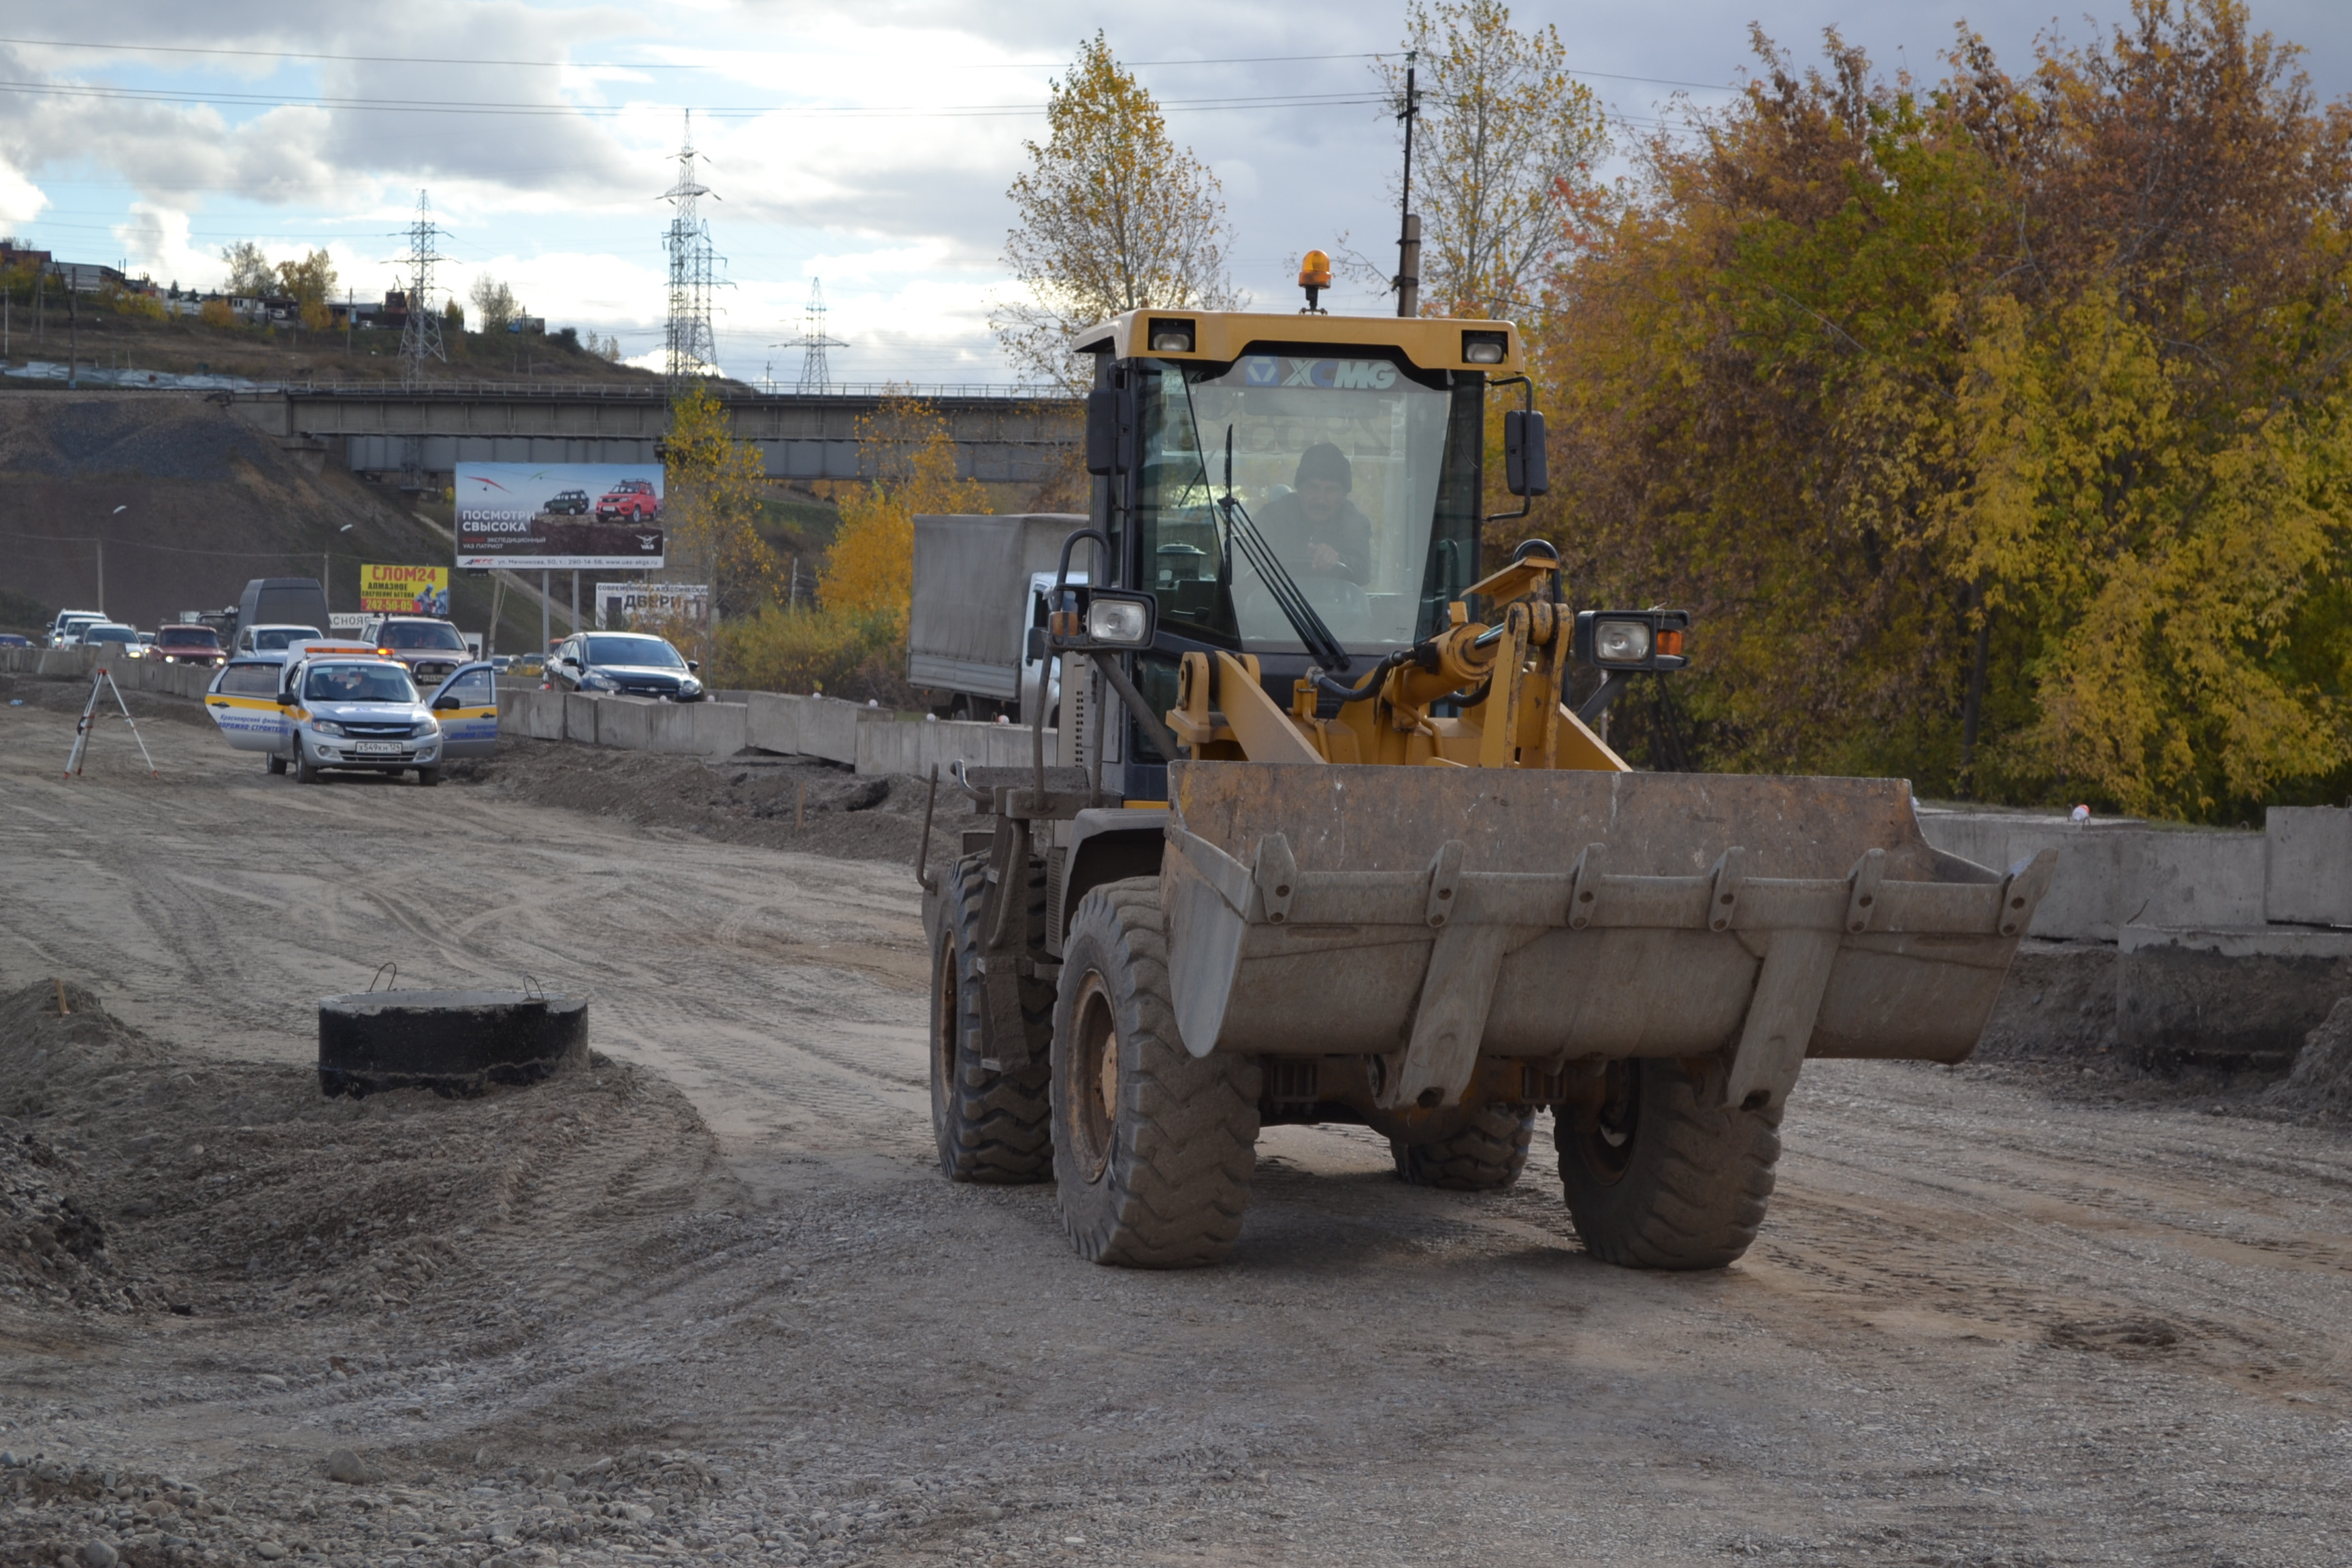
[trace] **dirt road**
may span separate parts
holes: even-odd
[[[0,708],[0,992],[68,980],[138,1031],[69,1036],[24,992],[0,1067],[42,1090],[0,1105],[39,1163],[11,1174],[20,1208],[78,1192],[108,1232],[107,1274],[0,1293],[0,1559],[47,1562],[98,1537],[131,1562],[573,1563],[651,1562],[1271,1563],[2340,1563],[2352,1558],[2352,1136],[2196,1102],[2118,1105],[2016,1069],[1822,1063],[1806,1070],[1764,1241],[1727,1273],[1672,1278],[1610,1269],[1582,1256],[1545,1157],[1512,1193],[1470,1197],[1402,1187],[1382,1143],[1358,1131],[1273,1129],[1263,1139],[1248,1231],[1229,1267],[1171,1276],[1097,1269],[1069,1254],[1046,1189],[950,1188],[932,1168],[921,1049],[923,958],[915,886],[904,868],[662,833],[471,785],[292,784],[173,721],[145,726],[166,778],[145,779],[112,734],[82,783],[55,777],[68,736],[48,710]],[[459,1103],[404,1095],[324,1109],[306,1081],[318,995],[362,986],[388,961],[406,984],[520,978],[591,994],[597,1078]],[[379,1468],[378,1479],[328,1479],[336,1448]]]

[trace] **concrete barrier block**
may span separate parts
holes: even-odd
[[[635,751],[655,751],[656,710],[665,706],[652,700],[625,697],[604,697],[597,699],[596,745]]]
[[[534,689],[509,688],[498,690],[499,734],[542,740],[562,740],[563,736],[563,694]]]
[[[745,700],[748,744],[760,750],[783,755],[801,754],[800,716],[808,698],[791,694],[751,692]]]
[[[800,753],[854,766],[857,760],[858,729],[869,717],[887,722],[889,716],[877,710],[867,710],[848,702],[819,698],[806,699],[800,711]]]
[[[2264,837],[2242,830],[2141,830],[2133,835],[2137,855],[2129,892],[2137,901],[2123,917],[2125,922],[2158,927],[2193,926],[2224,928],[2258,927],[2264,923]]]
[[[744,703],[707,700],[701,703],[687,705],[678,710],[689,719],[693,752],[701,755],[730,758],[749,746],[749,707]]]
[[[2277,1074],[2286,1071],[2308,1032],[2319,1025],[2337,999],[2352,994],[2352,932],[2265,928],[2230,930],[2158,927],[2133,924],[2125,926],[2117,944],[2116,1028],[2122,1047],[2142,1064],[2168,1073],[2188,1068]]]
[[[672,754],[691,754],[695,750],[694,711],[700,704],[688,705],[656,702],[647,717],[646,750]]]
[[[2352,926],[2352,811],[2332,807],[2273,807],[2266,811],[2264,914],[2266,921],[2315,925]]]
[[[597,742],[599,699],[577,692],[561,692],[563,705],[563,726],[562,738],[573,742],[593,744]]]
[[[1934,847],[2001,871],[2046,847],[2060,851],[2057,872],[2029,933],[2042,939],[2114,942],[2124,925],[2230,927],[2260,925],[2264,920],[2264,843],[2260,836],[2234,830],[2152,828],[2137,823],[2073,824],[2057,818],[2005,814],[1927,811],[1919,816],[1923,832]]]

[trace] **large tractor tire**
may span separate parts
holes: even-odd
[[[1255,1058],[1191,1056],[1176,1032],[1157,878],[1110,882],[1087,892],[1067,930],[1053,1037],[1054,1163],[1059,1209],[1076,1251],[1092,1262],[1138,1268],[1183,1268],[1213,1264],[1226,1258],[1241,1232],[1254,1164],[1260,1071]]]
[[[1412,1142],[1391,1136],[1391,1142],[1398,1176],[1412,1184],[1457,1191],[1498,1191],[1513,1185],[1526,1165],[1537,1111],[1532,1107],[1486,1106],[1467,1112],[1460,1123],[1437,1140]]]
[[[1636,1059],[1610,1063],[1598,1114],[1562,1108],[1555,1131],[1566,1200],[1579,1233],[1591,1255],[1612,1264],[1649,1268],[1689,1270],[1722,1268],[1739,1258],[1751,1245],[1765,1216],[1780,1149],[1778,1109],[1704,1108],[1705,1083],[1675,1060]]]
[[[945,875],[940,931],[934,942],[929,1056],[931,1099],[938,1153],[944,1174],[953,1181],[1006,1184],[1042,1182],[1052,1176],[1047,1054],[1052,1021],[1053,992],[1035,980],[1022,980],[1022,1006],[1034,1066],[1007,1073],[982,1065],[996,1054],[987,1047],[985,979],[981,971],[987,857],[976,854],[957,861]],[[1027,895],[1041,907],[1045,890],[1041,868],[1030,877]]]

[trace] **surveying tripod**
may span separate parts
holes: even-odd
[[[127,705],[108,668],[102,665],[95,670],[92,684],[78,723],[76,736],[66,767],[66,778],[72,779],[81,775],[90,733],[97,721],[101,688],[112,693],[124,721],[130,728],[152,776],[160,777]]]

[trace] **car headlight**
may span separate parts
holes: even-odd
[[[429,718],[415,723],[412,729],[412,738],[427,738],[437,737],[440,732],[438,722]]]
[[[583,676],[579,683],[583,689],[599,690],[618,689],[618,682],[611,677],[598,672],[592,671]]]
[[[702,689],[701,683],[697,679],[689,677],[680,679],[678,689],[683,693],[699,692]]]
[[[346,731],[341,725],[333,721],[320,720],[311,721],[310,728],[314,733],[338,737],[343,737]]]

